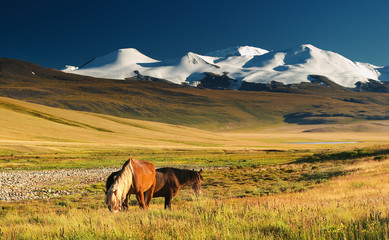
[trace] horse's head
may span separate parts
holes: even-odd
[[[112,212],[116,213],[120,211],[122,205],[121,196],[118,192],[118,189],[114,189],[111,187],[106,193],[105,202],[107,205],[109,210]]]
[[[107,204],[108,208],[111,212],[117,213],[122,209],[122,205],[126,196],[130,189],[132,185],[132,171],[130,166],[131,160],[130,158],[124,165],[121,170],[112,173],[108,178],[106,184],[106,191],[104,191],[106,195],[105,198],[105,203]]]
[[[195,173],[195,178],[193,183],[192,188],[197,196],[198,195],[199,195],[201,191],[201,184],[203,180],[202,173],[202,168],[200,171],[196,172]]]

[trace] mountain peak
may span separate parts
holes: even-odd
[[[104,56],[98,57],[91,60],[82,66],[82,68],[92,68],[101,67],[109,65],[128,65],[138,63],[144,63],[157,62],[157,60],[151,58],[145,55],[136,49],[134,48],[122,48],[124,49],[119,49],[108,54]]]
[[[303,44],[299,45],[301,48],[306,49],[307,48],[312,50],[317,49],[318,49],[318,48],[311,44]]]
[[[69,67],[63,71],[84,75],[107,78],[122,79],[133,77],[135,70],[143,75],[166,80],[176,83],[182,83],[194,85],[203,79],[206,73],[221,75],[228,73],[228,77],[234,80],[237,87],[241,82],[260,83],[267,83],[273,81],[289,84],[305,82],[309,82],[309,75],[321,75],[340,85],[352,88],[358,82],[366,82],[370,79],[377,80],[388,79],[387,68],[380,68],[366,64],[356,63],[334,52],[319,49],[311,44],[303,44],[279,51],[272,51],[250,46],[237,46],[211,52],[205,55],[200,55],[193,52],[189,52],[181,58],[168,62],[161,62],[148,57],[134,48],[127,48],[119,49],[107,55],[93,59],[77,69],[76,67]]]
[[[322,51],[322,50],[318,48],[311,44],[300,44],[285,50],[287,52],[294,52],[295,54],[303,52],[309,52],[316,51],[314,52]]]
[[[265,54],[269,52],[268,50],[263,49],[255,47],[249,46],[234,46],[236,47],[231,47],[226,49],[218,50],[206,54],[207,56],[216,57],[222,57],[241,56],[257,56]]]
[[[136,62],[143,61],[149,62],[152,61],[157,61],[151,58],[150,58],[134,48],[122,48],[124,49],[119,49],[106,56],[112,56],[118,60],[123,61],[127,62],[126,63],[126,65],[128,61],[133,62],[136,60]]]
[[[185,59],[189,62],[193,64],[197,64],[202,61],[205,61],[197,54],[192,52],[188,52],[183,58],[183,60]]]
[[[121,48],[123,49],[119,49],[115,52],[125,54],[138,54],[145,55],[136,49],[134,48]]]

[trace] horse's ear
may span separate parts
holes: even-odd
[[[201,169],[198,173],[200,177],[201,180],[203,180],[203,178],[202,174],[203,170]]]

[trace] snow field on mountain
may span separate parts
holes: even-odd
[[[267,83],[271,81],[281,82],[285,84],[309,82],[309,75],[323,75],[339,85],[353,88],[357,82],[366,82],[370,79],[388,81],[388,67],[379,67],[366,63],[354,62],[334,52],[322,50],[310,44],[305,44],[279,51],[270,51],[263,49],[249,46],[237,47],[214,51],[205,55],[201,55],[191,52],[176,60],[160,61],[153,59],[132,48],[118,50],[105,56],[96,58],[79,68],[70,66],[62,71],[102,78],[123,79],[137,76],[136,71],[142,75],[167,80],[177,84],[183,83],[195,86],[204,78],[207,72],[219,75],[227,74],[228,76],[241,82]]]

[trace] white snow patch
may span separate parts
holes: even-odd
[[[134,48],[120,49],[107,55],[96,58],[81,67],[68,66],[62,71],[102,78],[123,79],[136,76],[134,71],[138,71],[141,75],[164,79],[179,84],[184,83],[195,87],[208,71],[220,75],[227,73],[229,77],[241,81],[264,83],[276,81],[286,84],[308,82],[308,75],[321,75],[326,77],[338,84],[347,87],[354,87],[357,81],[366,82],[370,79],[385,81],[389,81],[389,67],[379,67],[365,63],[354,62],[334,52],[322,50],[310,44],[304,44],[280,51],[270,51],[256,47],[242,46],[219,50],[203,55],[190,52],[181,58],[171,61],[158,61],[143,54]],[[236,84],[237,89],[240,84]]]
[[[74,66],[66,65],[64,70],[61,70],[65,72],[68,71],[73,71],[78,69],[78,67]]]

